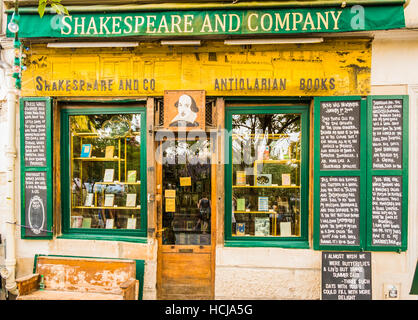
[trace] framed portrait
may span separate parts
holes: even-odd
[[[164,93],[164,128],[166,129],[186,131],[196,129],[205,129],[205,119],[206,99],[204,90],[166,90]]]

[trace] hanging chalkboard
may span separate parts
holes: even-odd
[[[408,96],[369,96],[368,101],[368,118],[370,134],[368,139],[369,151],[367,170],[367,200],[368,204],[367,235],[367,244],[366,249],[380,251],[395,251],[406,250],[407,246],[408,183]]]
[[[364,245],[363,235],[365,228],[365,218],[366,205],[365,201],[366,177],[366,151],[366,141],[361,137],[366,137],[366,101],[360,97],[317,97],[314,104],[314,249],[325,250],[360,250]]]
[[[27,239],[43,239],[52,237],[52,151],[51,138],[52,134],[51,129],[51,102],[50,98],[22,98],[20,105],[21,133],[21,232],[21,237]]]
[[[320,101],[320,121],[320,170],[335,170],[360,169],[360,114],[361,100],[347,100],[345,101]]]
[[[372,300],[371,258],[371,252],[322,252],[321,279],[321,300]]]

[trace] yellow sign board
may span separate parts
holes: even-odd
[[[191,186],[191,177],[180,177],[180,186]]]
[[[22,96],[93,96],[102,97],[111,96],[124,97],[163,96],[165,90],[205,90],[207,96],[316,96],[365,95],[370,94],[371,40],[326,40],[322,43],[315,44],[281,45],[225,46],[222,42],[209,42],[199,47],[168,47],[150,43],[142,43],[136,48],[111,48],[49,49],[44,45],[33,45],[27,54],[27,70],[23,72],[22,89]]]

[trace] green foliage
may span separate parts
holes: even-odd
[[[51,7],[56,13],[61,15],[65,14],[68,15],[69,13],[67,9],[60,3],[62,1],[60,0],[39,0],[38,11],[39,14],[41,18],[42,18],[45,12],[45,10],[48,4],[52,6]]]

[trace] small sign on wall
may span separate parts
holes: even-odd
[[[205,90],[172,90],[164,92],[164,128],[166,129],[187,131],[194,129],[205,129]]]

